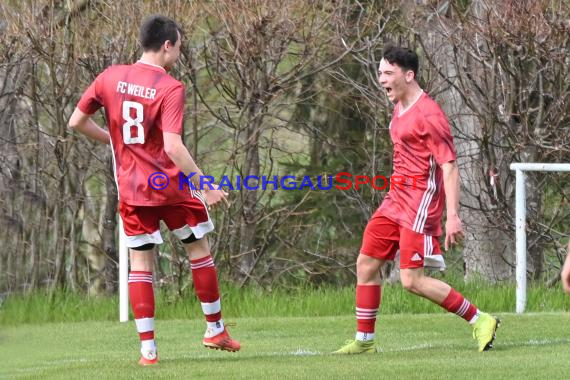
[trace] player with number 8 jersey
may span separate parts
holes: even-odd
[[[129,296],[141,345],[140,365],[153,365],[158,363],[157,347],[155,342],[153,277],[155,245],[162,243],[160,220],[181,240],[189,257],[195,293],[200,301],[206,321],[206,330],[202,342],[205,347],[234,352],[240,350],[241,345],[230,337],[222,318],[219,288],[216,269],[205,234],[215,229],[206,208],[226,200],[227,193],[220,189],[190,190],[186,181],[179,185],[179,174],[189,175],[195,173],[191,180],[195,187],[199,186],[199,177],[203,175],[183,143],[183,115],[185,100],[184,86],[166,72],[179,59],[181,42],[180,28],[172,19],[157,14],[147,18],[141,27],[140,37],[143,53],[140,60],[134,64],[111,66],[99,75],[83,94],[69,122],[69,126],[95,140],[112,145],[115,174],[118,186],[119,208],[130,257]],[[100,108],[104,109],[109,132],[98,126],[90,117]]]
[[[183,115],[185,94],[183,84],[169,75],[163,67],[140,61],[131,65],[116,65],[108,68],[100,74],[84,93],[77,106],[84,114],[92,114],[104,105],[115,163],[116,177],[121,202],[131,205],[145,206],[175,204],[191,198],[187,183],[183,183],[184,191],[179,190],[178,179],[180,170],[167,155],[164,149],[163,132],[183,133]],[[168,178],[169,185],[162,189],[154,188],[149,184],[149,179],[155,172],[163,172]]]

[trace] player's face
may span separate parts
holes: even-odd
[[[166,62],[165,69],[170,70],[175,63],[178,59],[180,55],[181,41],[181,36],[178,31],[178,39],[174,45],[168,40],[165,46],[165,53]]]
[[[398,65],[390,63],[384,59],[382,59],[379,66],[378,77],[379,83],[385,90],[390,101],[395,102],[401,100],[408,89],[408,85],[413,79],[413,72],[409,71],[405,72]]]

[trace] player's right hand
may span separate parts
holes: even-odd
[[[214,189],[210,189],[207,185],[203,191],[209,210],[213,206],[214,206],[220,202],[224,202],[227,207],[229,207],[229,202],[227,198],[229,194],[225,191],[215,184],[211,184]]]

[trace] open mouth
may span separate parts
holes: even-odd
[[[385,87],[386,92],[388,96],[390,96],[392,92],[392,88],[390,87]]]

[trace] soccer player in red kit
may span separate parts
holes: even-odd
[[[361,249],[357,261],[356,313],[357,325],[356,337],[334,353],[341,354],[376,353],[374,345],[375,324],[381,298],[381,282],[380,269],[386,261],[393,260],[399,248],[400,254],[400,276],[403,287],[410,292],[428,299],[469,322],[473,327],[473,336],[477,340],[479,352],[491,348],[499,321],[495,317],[481,312],[458,292],[442,281],[424,275],[424,267],[446,268],[437,239],[442,235],[441,220],[444,206],[447,210],[445,248],[459,241],[464,235],[458,212],[459,200],[459,176],[454,145],[446,117],[435,101],[422,91],[416,79],[419,64],[417,55],[409,49],[388,45],[384,49],[379,68],[379,83],[385,89],[389,99],[396,103],[389,129],[394,148],[393,161],[393,174],[406,178],[405,183],[389,191],[378,210],[373,214],[365,229]]]
[[[203,342],[206,347],[238,352],[240,344],[229,336],[222,319],[217,274],[205,234],[215,229],[206,208],[226,200],[227,193],[218,189],[191,190],[186,182],[182,181],[183,189],[179,189],[179,173],[196,173],[191,179],[196,189],[200,189],[199,178],[202,173],[182,142],[185,93],[183,84],[169,75],[168,71],[179,58],[181,42],[180,29],[172,19],[155,14],[144,21],[140,30],[140,42],[144,51],[139,61],[130,65],[114,65],[99,74],[83,95],[69,121],[69,126],[95,140],[111,145],[119,197],[119,208],[130,253],[129,296],[141,345],[140,365],[156,364],[158,359],[154,335],[154,320],[155,306],[153,286],[154,245],[162,243],[158,221],[163,220],[170,230],[182,241],[189,256],[196,295],[199,299],[207,322],[207,327]],[[109,132],[97,126],[90,116],[103,106]],[[161,178],[150,178],[159,171]]]

